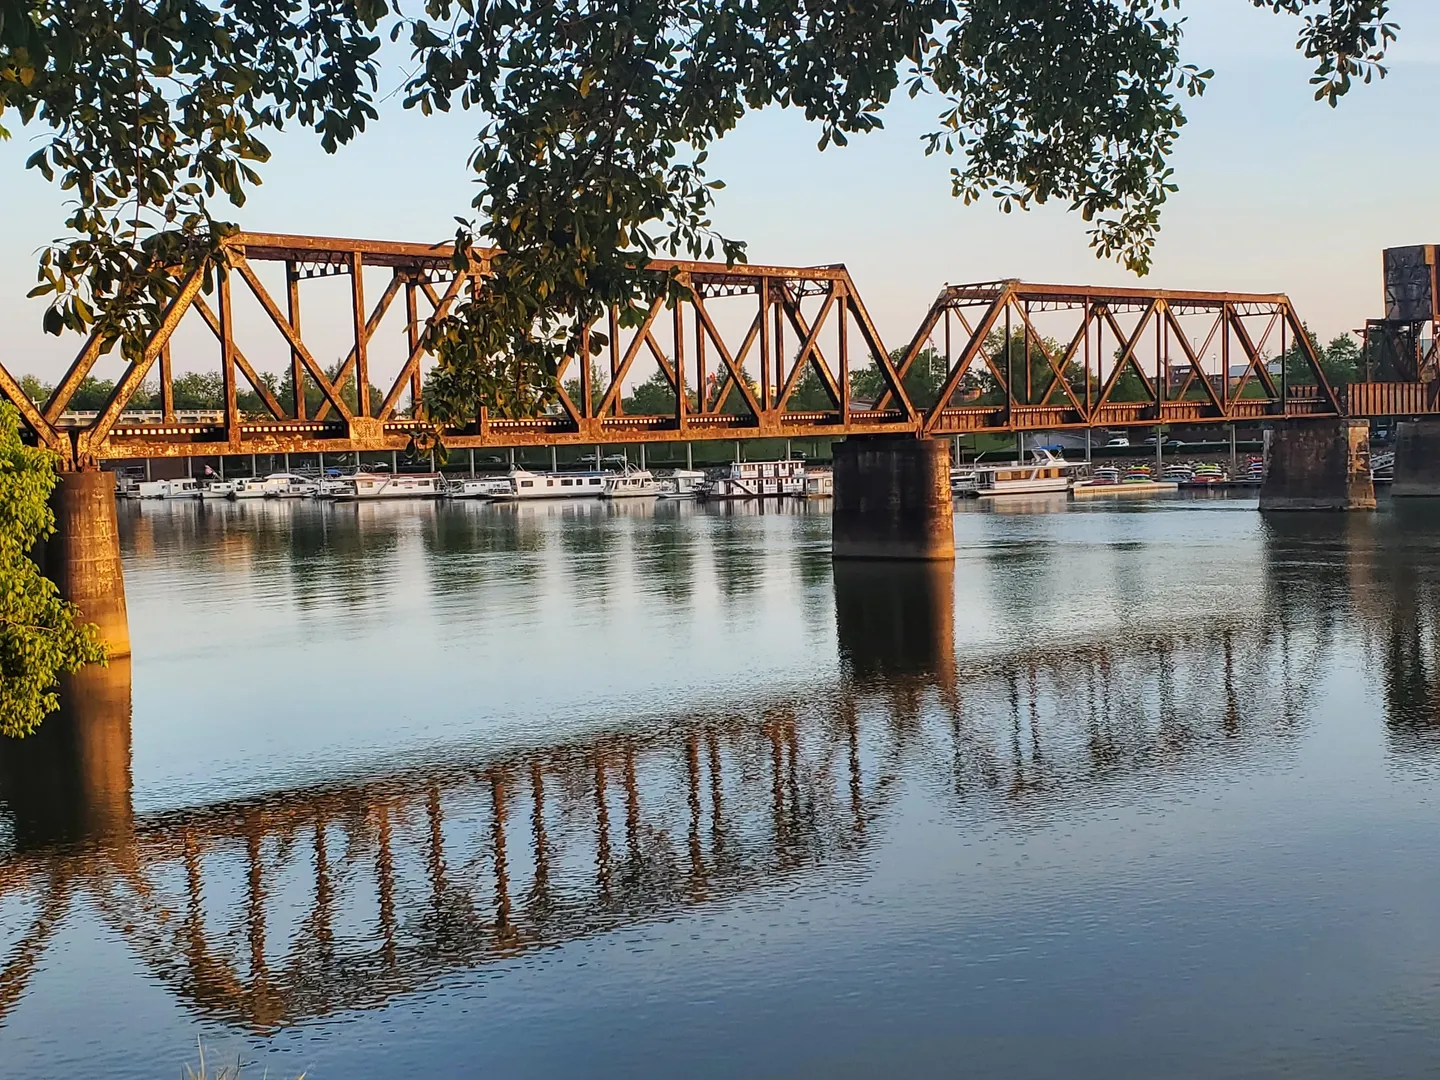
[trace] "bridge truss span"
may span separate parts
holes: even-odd
[[[485,409],[440,433],[451,449],[893,434],[933,436],[1074,428],[1249,422],[1366,414],[1367,406],[1419,398],[1364,384],[1332,389],[1290,300],[1284,295],[1033,284],[1011,280],[945,287],[903,349],[889,353],[845,266],[790,267],[659,260],[651,268],[683,287],[673,303],[662,293],[645,308],[605,311],[583,334],[586,355],[562,361],[556,393],[538,415],[501,415]],[[46,403],[31,403],[14,377],[0,368],[0,394],[18,408],[35,442],[57,452],[68,469],[116,459],[398,451],[437,431],[425,410],[425,379],[434,361],[425,347],[425,330],[470,290],[484,289],[491,253],[482,251],[469,269],[456,269],[451,246],[241,232],[227,239],[216,262],[186,277],[139,360],[117,371],[110,397],[93,413],[75,411],[76,394],[107,364],[99,337],[88,340]],[[211,414],[188,413],[176,395],[183,374],[218,371],[224,406]]]
[[[928,357],[941,356],[945,377],[925,411],[922,432],[930,435],[1019,430],[1219,423],[1342,415],[1342,402],[1327,380],[1304,327],[1285,295],[1034,284],[1008,280],[946,287],[935,300],[904,351],[899,367],[903,379]],[[1301,364],[1276,364],[1274,359],[1298,353]],[[1291,381],[1298,365],[1306,377]]]

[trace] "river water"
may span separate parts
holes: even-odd
[[[0,762],[0,1076],[173,1077],[197,1052],[272,1077],[871,1077],[1432,1076],[1440,1059],[1440,701],[1440,515],[1384,502],[1378,514],[1260,517],[1251,499],[960,507],[954,568],[831,564],[824,508],[557,505],[123,504],[121,514],[134,659],[71,688],[65,713]]]

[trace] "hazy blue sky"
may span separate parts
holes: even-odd
[[[1440,7],[1431,0],[1394,0],[1394,16],[1403,28],[1386,81],[1356,90],[1336,111],[1312,101],[1310,66],[1293,48],[1296,21],[1255,11],[1247,0],[1188,0],[1188,60],[1217,70],[1211,92],[1188,106],[1190,119],[1174,161],[1181,189],[1166,209],[1153,279],[1157,286],[1288,292],[1312,327],[1325,337],[1360,325],[1380,304],[1380,251],[1385,246],[1440,241],[1440,207],[1433,194],[1440,165],[1433,114],[1440,97]],[[887,131],[823,153],[815,149],[816,131],[790,112],[754,114],[712,153],[713,172],[727,181],[716,219],[725,232],[750,240],[751,261],[800,264],[842,262],[848,264],[887,344],[902,345],[942,283],[1011,277],[1066,282],[1125,283],[1125,271],[1090,254],[1082,221],[1058,207],[1007,217],[989,203],[968,207],[949,197],[948,161],[924,157],[917,137],[932,125],[935,101],[899,103],[886,117]],[[459,115],[425,120],[390,103],[380,124],[357,144],[329,157],[302,134],[275,138],[264,184],[236,219],[249,229],[417,240],[443,240],[474,192],[464,166],[475,118]],[[0,357],[11,370],[55,375],[77,348],[76,340],[45,338],[38,330],[42,304],[22,298],[33,280],[34,251],[61,230],[62,205],[57,192],[21,168],[35,133],[23,131],[0,149],[0,252],[0,318],[6,330]]]

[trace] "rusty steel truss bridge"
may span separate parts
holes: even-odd
[[[637,326],[626,326],[613,308],[599,323],[608,340],[599,357],[562,363],[555,403],[539,417],[500,416],[481,408],[468,424],[445,428],[444,444],[459,449],[891,434],[919,436],[1413,414],[1436,411],[1426,382],[1329,385],[1298,316],[1286,295],[1042,285],[1010,280],[944,288],[903,350],[889,353],[844,265],[801,268],[657,260],[656,272],[672,272],[690,296],[671,305],[657,298]],[[31,402],[12,373],[0,366],[0,394],[18,408],[36,444],[55,451],[66,468],[92,468],[104,460],[403,450],[435,430],[424,410],[425,326],[450,310],[465,289],[484,288],[486,254],[468,271],[456,271],[448,246],[240,232],[221,245],[226,272],[210,264],[187,276],[137,362],[127,363],[98,412],[73,412],[76,395],[105,359],[98,335],[87,342],[44,405]],[[225,406],[216,416],[182,416],[175,403],[176,370],[214,370],[218,362]],[[672,404],[662,415],[627,413],[625,396],[649,372]],[[340,313],[309,334],[302,327],[302,291]],[[159,417],[137,417],[131,406],[159,367]],[[915,365],[930,365],[931,401],[917,401],[907,390]],[[1298,382],[1271,361],[1298,348],[1307,377]],[[851,376],[868,368],[876,392],[862,399]],[[260,372],[285,371],[289,390],[279,394]],[[242,379],[263,411],[241,413]]]

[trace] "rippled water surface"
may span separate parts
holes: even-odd
[[[1126,506],[1020,505],[958,512],[955,566],[832,565],[824,510],[653,505],[121,505],[134,661],[87,677],[40,737],[0,754],[0,1077],[173,1077],[197,1045],[273,1077],[871,1077],[1420,1077],[1440,1066],[1440,698],[1440,515],[1383,502],[1379,514],[1260,517],[1252,501],[1178,501]]]

